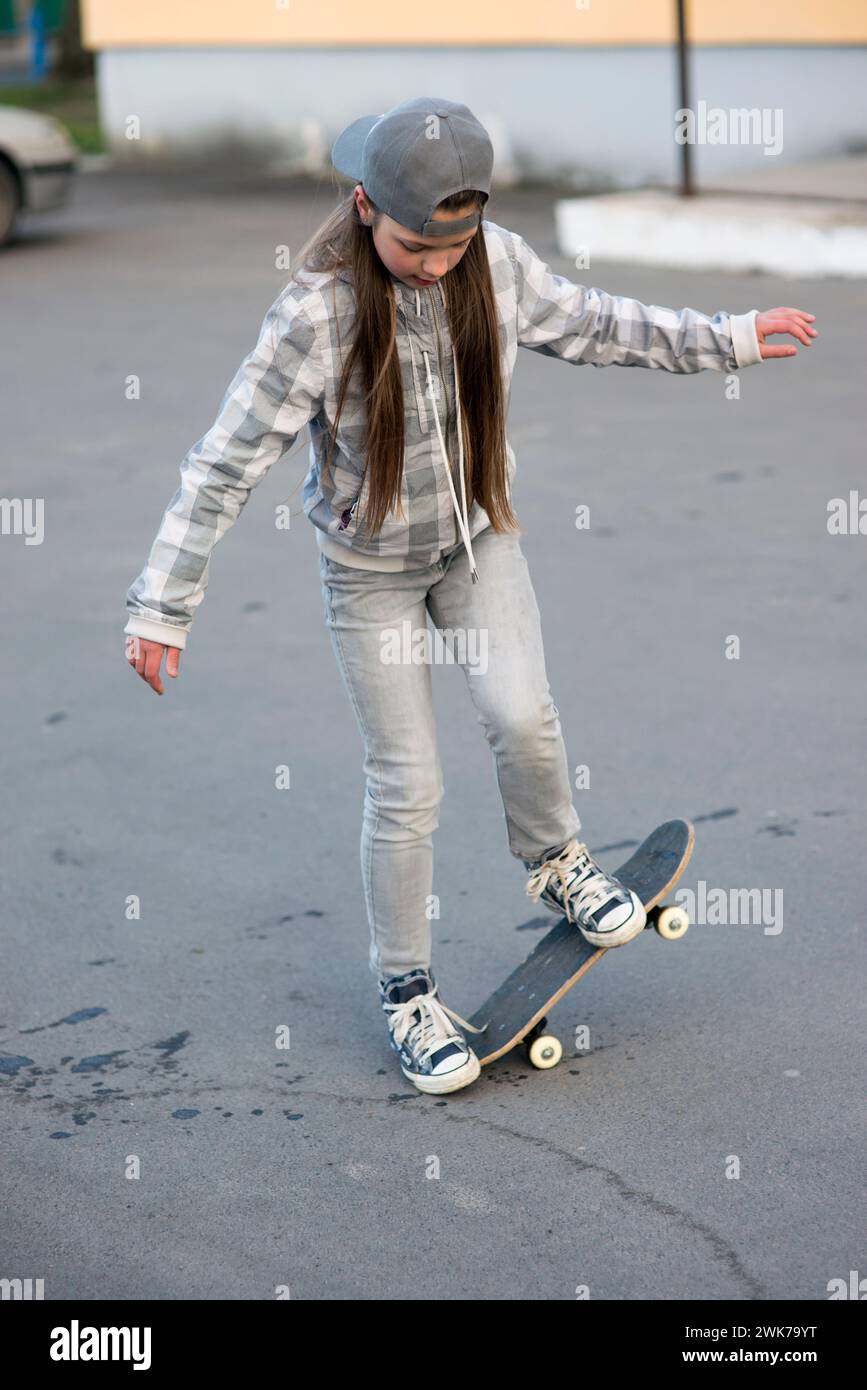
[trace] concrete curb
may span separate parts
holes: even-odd
[[[664,191],[649,190],[595,197],[561,199],[554,205],[558,245],[565,256],[582,258],[578,263],[582,269],[595,258],[700,270],[756,271],[793,277],[867,277],[867,209],[863,204],[794,198],[781,199],[708,194],[686,199]]]

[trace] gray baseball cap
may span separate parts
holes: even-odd
[[[486,202],[490,192],[494,150],[489,135],[467,106],[441,98],[421,97],[405,101],[385,113],[358,118],[343,130],[332,147],[332,162],[337,172],[363,187],[376,206],[401,225],[423,236],[455,235],[478,226],[483,213],[449,221],[432,219],[433,212],[443,199],[463,189],[478,189]]]

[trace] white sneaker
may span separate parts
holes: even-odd
[[[462,1035],[451,1025],[450,1018],[474,1032],[479,1032],[436,998],[437,986],[430,972],[420,968],[379,983],[382,1008],[387,1013],[391,1047],[398,1053],[403,1074],[425,1093],[442,1094],[462,1088],[477,1079],[481,1070],[479,1060]]]
[[[586,846],[573,839],[557,854],[542,861],[523,861],[532,870],[525,890],[534,902],[540,899],[545,906],[575,922],[588,942],[602,948],[617,947],[630,941],[642,931],[646,923],[645,909],[637,895],[609,875],[592,859]]]

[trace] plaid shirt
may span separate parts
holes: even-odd
[[[310,463],[303,487],[303,511],[317,529],[319,545],[328,555],[371,568],[402,569],[429,566],[460,540],[432,412],[437,407],[450,460],[457,460],[454,361],[441,285],[418,291],[391,276],[397,300],[397,348],[405,401],[405,449],[400,512],[390,511],[376,537],[356,536],[370,483],[365,474],[366,414],[357,372],[347,390],[331,466],[326,476],[325,461],[355,305],[350,272],[325,273],[300,270],[266,312],[256,345],[241,363],[220,404],[215,422],[180,462],[180,484],[164,514],[145,567],[128,590],[126,632],[182,648],[206,589],[212,549],[238,517],[252,490],[293,445],[304,426],[310,427]],[[518,346],[576,364],[638,366],[688,374],[706,369],[730,372],[762,361],[755,328],[756,311],[731,316],[721,311],[710,317],[689,308],[677,311],[583,287],[553,272],[519,235],[483,219],[499,326],[502,375],[507,402]],[[469,511],[471,537],[491,523],[476,503]],[[508,477],[512,479],[517,461],[507,440]],[[425,351],[433,380],[433,399],[426,379]]]

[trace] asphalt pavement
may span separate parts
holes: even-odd
[[[519,353],[509,419],[518,465],[514,497],[542,616],[548,671],[572,767],[588,765],[591,785],[574,793],[588,844],[612,870],[657,822],[680,815],[695,821],[698,842],[683,884],[718,906],[674,944],[649,932],[600,963],[550,1015],[566,1055],[553,1071],[534,1071],[520,1051],[484,1069],[478,1083],[443,1099],[421,1095],[398,1071],[370,974],[358,846],[363,792],[361,739],[332,655],[320,594],[315,536],[300,507],[307,437],[269,474],[212,558],[210,584],[175,680],[159,699],[124,661],[125,592],[143,564],[187,448],[203,434],[284,279],[274,248],[297,248],[333,206],[327,183],[85,173],[68,211],[32,220],[2,257],[4,496],[45,500],[42,543],[1,535],[3,743],[0,825],[4,951],[0,995],[2,1277],[44,1277],[47,1298],[270,1299],[283,1286],[297,1299],[573,1299],[585,1287],[593,1300],[826,1300],[829,1281],[864,1268],[863,1114],[865,753],[865,535],[828,533],[828,502],[864,488],[863,330],[867,282],[685,272],[601,262],[579,273],[556,250],[551,198],[542,190],[493,197],[488,215],[521,233],[561,275],[651,303],[735,312],[788,304],[817,314],[816,346],[740,372],[735,400],[723,374],[582,369],[529,352]],[[523,869],[509,853],[493,763],[459,669],[432,671],[446,790],[435,845],[434,969],[445,1001],[466,1019],[554,920],[525,898]],[[762,890],[762,919],[732,922],[745,890]],[[275,528],[274,507],[290,501],[291,529]],[[589,1049],[573,1046],[578,1026],[589,1026]],[[290,767],[290,787],[275,787],[277,766]]]

